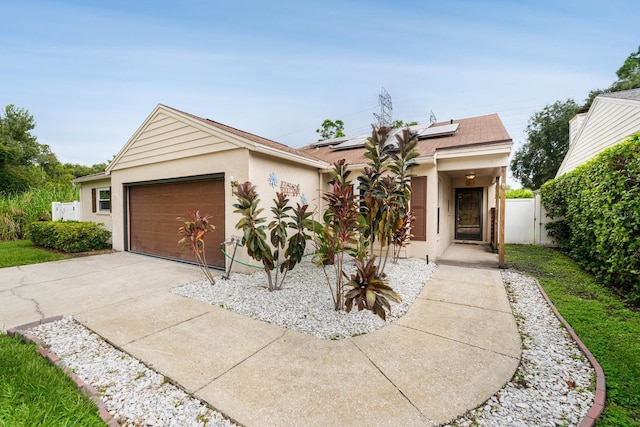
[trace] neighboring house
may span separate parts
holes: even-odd
[[[568,151],[555,177],[557,177],[571,171],[580,165],[591,159],[608,147],[618,144],[628,136],[640,130],[640,89],[633,89],[624,91],[601,94],[597,96],[587,112],[581,112],[570,121],[570,143]]]
[[[309,210],[320,212],[323,192],[328,189],[328,172],[333,161],[344,157],[356,173],[364,166],[363,143],[366,135],[312,144],[302,149],[297,149],[159,104],[108,166],[104,173],[73,180],[80,184],[83,219],[104,223],[112,232],[113,249],[191,261],[192,255],[178,246],[178,218],[196,209],[211,216],[216,231],[207,235],[208,261],[213,266],[223,268],[230,262],[218,251],[221,243],[241,234],[235,227],[240,215],[234,213],[231,180],[250,181],[255,184],[266,216],[277,191],[286,191],[293,203],[309,203]],[[496,114],[411,128],[420,135],[418,167],[414,169],[412,209],[417,218],[414,224],[414,239],[404,255],[436,260],[452,241],[496,242],[500,227],[498,221],[500,208],[495,189],[504,182],[512,141]],[[239,249],[239,259],[256,265]],[[244,269],[236,264],[233,269]]]

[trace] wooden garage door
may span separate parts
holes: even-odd
[[[224,179],[209,179],[205,180],[162,183],[129,186],[129,251],[189,261],[194,261],[193,255],[187,250],[178,245],[178,229],[181,224],[176,218],[185,216],[194,210],[199,209],[201,214],[211,214],[211,223],[217,228],[205,236],[207,261],[209,265],[224,268],[224,257],[220,250],[220,245],[224,238]]]

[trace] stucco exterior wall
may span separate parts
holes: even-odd
[[[271,221],[272,217],[270,210],[277,192],[281,192],[284,188],[293,189],[289,184],[297,187],[298,195],[289,194],[289,206],[295,207],[297,203],[301,205],[305,204],[304,199],[309,206],[307,211],[318,213],[318,196],[319,176],[317,168],[298,164],[281,159],[275,159],[260,153],[250,152],[246,162],[247,167],[243,173],[232,172],[234,179],[241,183],[248,180],[255,186],[260,200],[260,207],[264,209],[260,216],[268,218],[265,225]],[[232,208],[227,214],[227,238],[234,236],[241,238],[243,233],[234,227],[241,218],[240,214],[234,213]],[[256,266],[261,264],[248,256],[245,248],[238,247],[236,259],[242,262]],[[257,269],[235,264],[232,271],[251,272]],[[231,194],[227,200],[227,208],[237,201]],[[307,252],[311,253],[315,250],[312,241],[307,242]],[[227,252],[231,251],[233,247],[229,246]],[[227,176],[227,183],[230,183]]]
[[[125,217],[126,193],[125,185],[135,183],[158,180],[191,177],[213,174],[223,174],[227,183],[229,176],[235,176],[248,175],[249,153],[247,149],[236,149],[189,158],[178,159],[171,161],[155,163],[130,168],[113,170],[111,175],[112,193],[113,239],[113,247],[117,250],[125,250]],[[230,236],[234,230],[235,223],[227,219],[231,218],[233,212],[231,186],[225,184],[225,235]]]
[[[82,217],[82,221],[89,221],[104,224],[105,228],[110,231],[113,231],[112,222],[112,215],[108,212],[92,212],[92,189],[107,188],[111,186],[111,181],[107,176],[106,178],[92,181],[82,182],[80,190],[80,198]]]

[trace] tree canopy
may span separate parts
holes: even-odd
[[[320,135],[318,141],[328,140],[327,139],[342,137],[345,136],[344,131],[344,122],[340,119],[333,121],[329,119],[325,119],[320,128],[315,131]]]
[[[584,108],[589,108],[594,101],[595,97],[603,93],[611,92],[615,92],[632,89],[640,88],[640,45],[637,51],[630,54],[624,62],[622,66],[616,71],[617,79],[609,88],[592,90],[589,94],[585,102]]]
[[[592,90],[589,94],[584,105],[580,106],[572,99],[565,101],[557,101],[553,104],[545,106],[542,111],[536,112],[529,120],[526,132],[527,140],[523,146],[515,152],[511,164],[511,169],[514,177],[518,179],[525,188],[536,190],[548,180],[554,178],[563,160],[569,145],[569,120],[582,109],[588,109],[596,97],[602,93],[619,91],[640,88],[640,45],[637,51],[630,54],[616,73],[618,78],[609,88]]]
[[[535,113],[529,120],[527,128],[527,142],[519,149],[515,153],[511,163],[511,169],[515,178],[519,179],[525,188],[536,190],[548,180],[554,178],[557,171],[561,164],[569,146],[569,121],[581,108],[574,100],[569,99],[563,102],[558,101],[551,105],[545,106],[542,111]]]
[[[103,171],[106,167],[107,163],[101,163],[90,166],[69,163],[61,164],[48,145],[39,143],[36,136],[32,133],[36,125],[34,118],[26,109],[9,104],[0,113],[0,193],[13,193],[25,191],[30,187],[42,185],[46,182],[67,183],[74,178]]]
[[[396,120],[391,123],[391,127],[394,128],[400,128],[413,126],[418,125],[418,122],[416,121],[406,122],[406,123],[402,120]]]

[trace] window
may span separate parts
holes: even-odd
[[[413,177],[411,180],[412,191],[411,202],[411,210],[415,218],[413,225],[413,230],[412,232],[413,236],[412,240],[417,241],[427,241],[426,230],[426,205],[427,177]]]
[[[111,212],[111,187],[105,187],[101,188],[92,188],[92,212],[107,213]]]
[[[440,218],[442,190],[442,181],[440,178],[438,181],[437,203],[437,234],[440,234]]]

